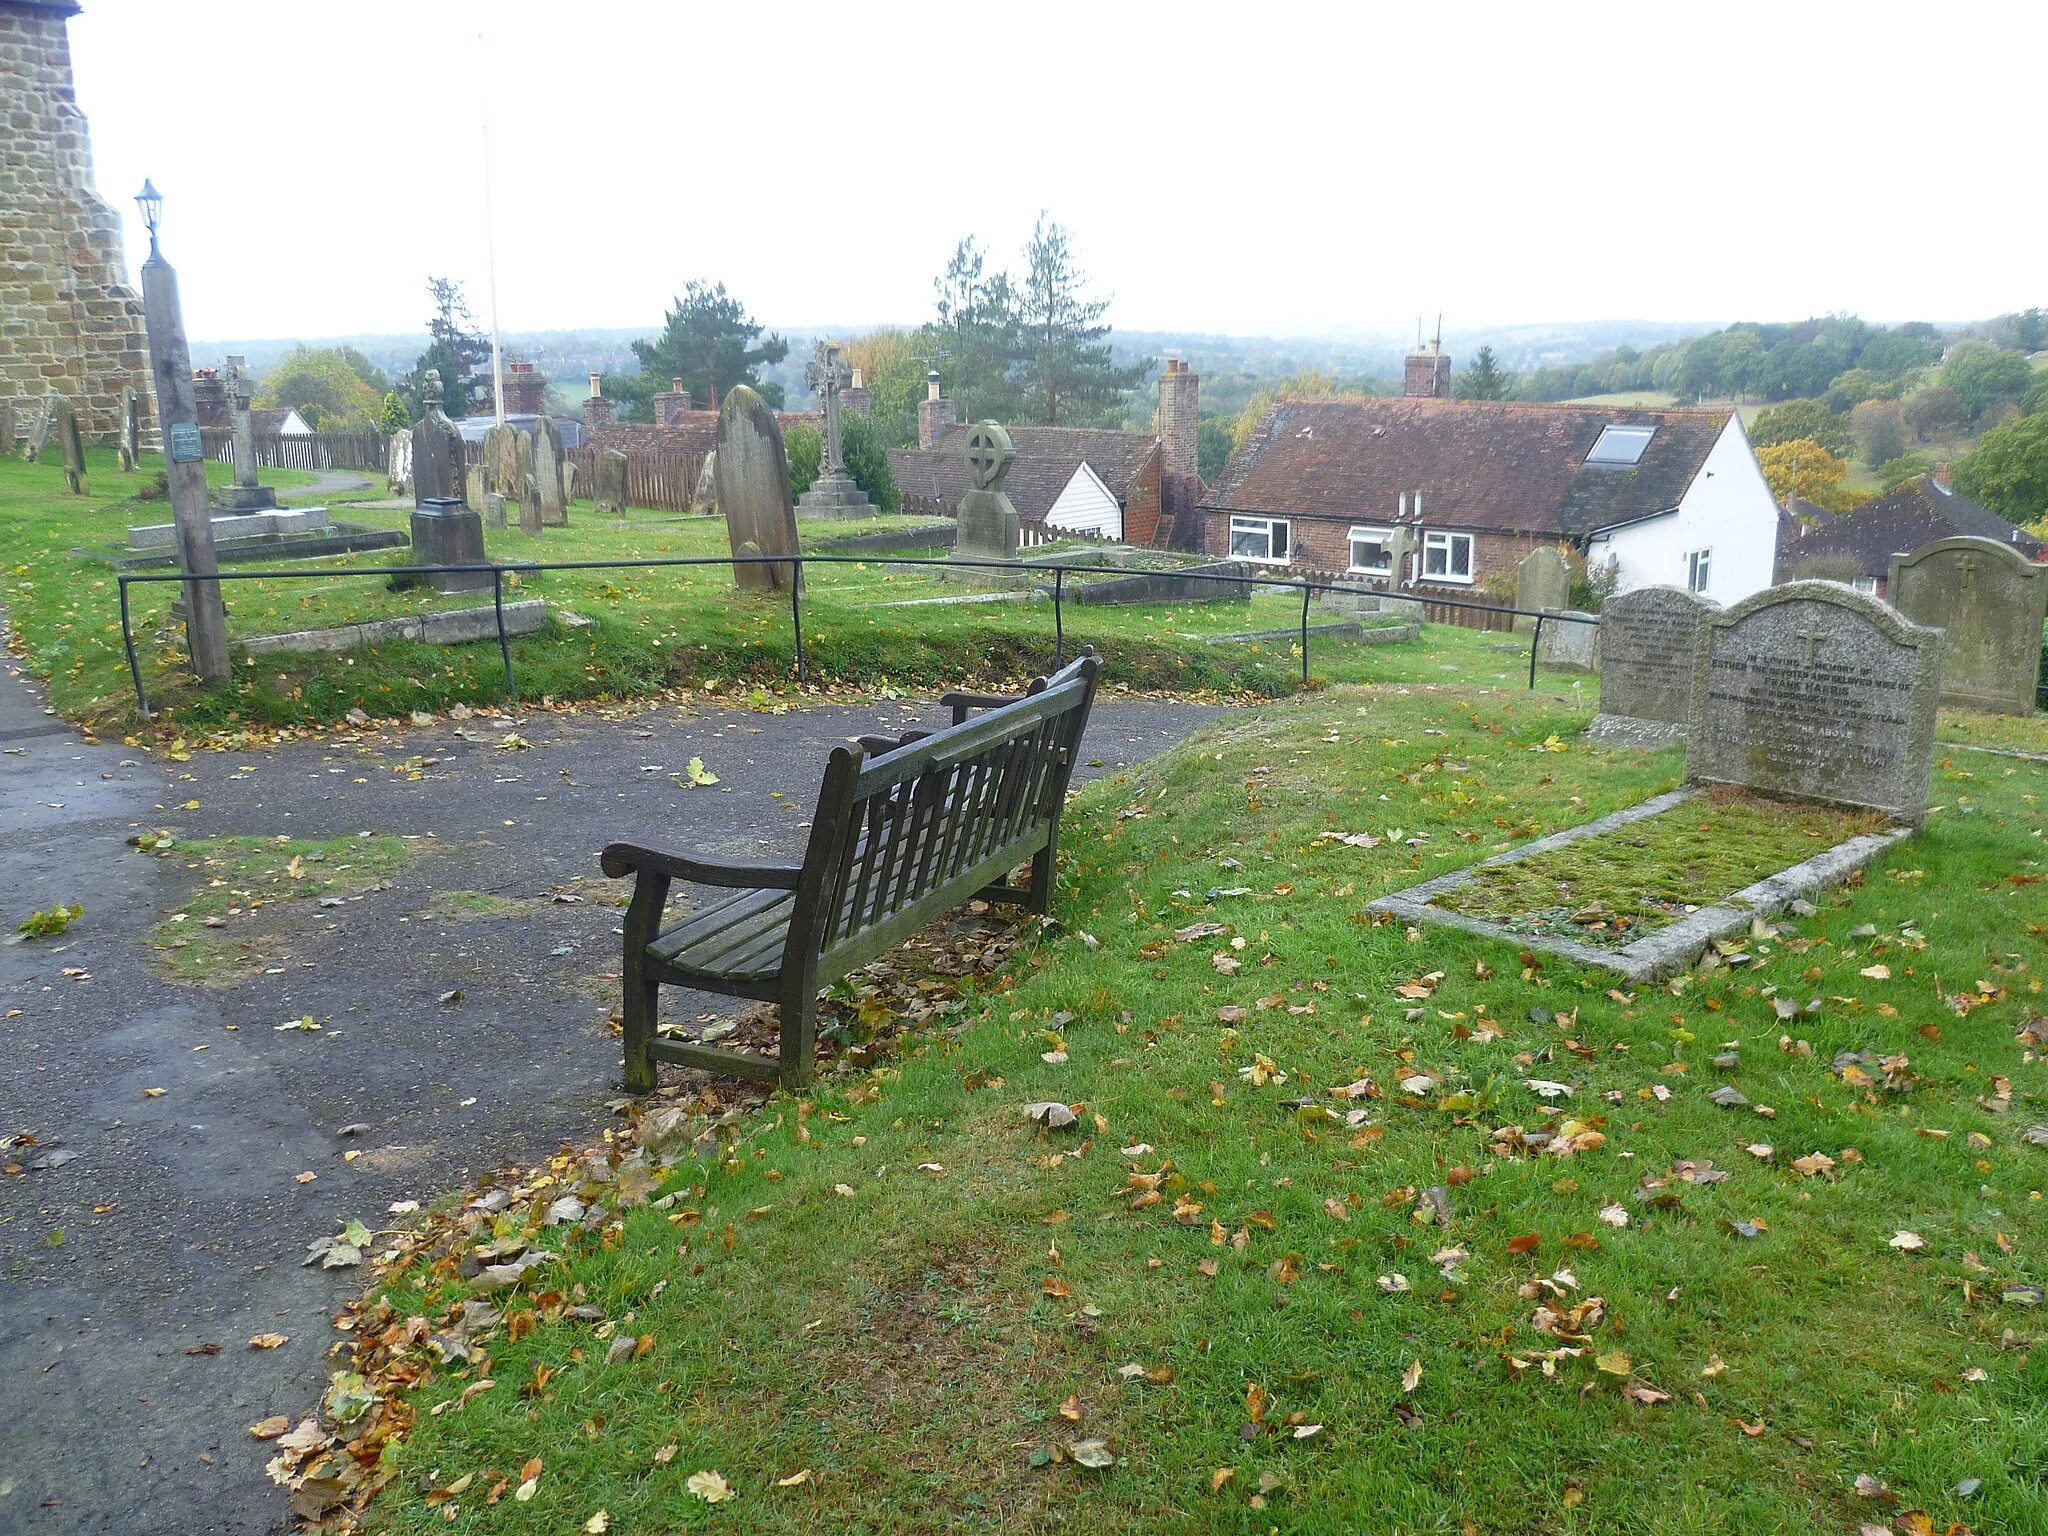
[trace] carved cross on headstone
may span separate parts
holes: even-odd
[[[821,399],[825,421],[821,474],[830,474],[844,469],[840,417],[840,392],[851,385],[851,369],[841,360],[839,345],[822,339],[817,345],[815,359],[806,366],[806,383]]]
[[[1816,645],[1827,642],[1829,635],[1813,626],[1796,631],[1799,638],[1805,642],[1806,653],[1805,660],[1808,666],[1814,665]]]
[[[233,411],[233,440],[235,483],[239,486],[254,488],[258,483],[250,411],[252,393],[249,374],[243,356],[229,355],[221,380]]]
[[[1960,557],[1957,567],[1961,578],[1960,584],[1965,590],[1971,586],[1973,571],[1977,568],[1974,556],[1966,553]]]

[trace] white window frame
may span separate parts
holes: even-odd
[[[1471,533],[1445,532],[1426,532],[1423,540],[1421,582],[1435,584],[1473,585],[1477,579],[1474,570],[1476,551],[1476,539]],[[1460,542],[1464,547],[1465,574],[1458,574],[1452,569],[1457,562],[1455,556]],[[1444,569],[1440,572],[1432,571],[1430,556],[1435,551],[1442,551]]]
[[[1347,535],[1347,569],[1350,573],[1377,576],[1394,576],[1392,545],[1393,529],[1386,527],[1359,525],[1350,528]],[[1385,557],[1383,565],[1363,565],[1358,562],[1356,546],[1361,541],[1379,543]]]
[[[1687,552],[1685,558],[1686,568],[1686,589],[1697,595],[1706,595],[1710,588],[1712,551],[1711,546]]]
[[[1873,576],[1860,576],[1855,578],[1852,584],[1855,590],[1873,596],[1877,595],[1878,579]]]
[[[1227,542],[1228,558],[1283,566],[1291,562],[1291,519],[1232,515],[1229,522]],[[1258,554],[1238,551],[1238,537],[1241,533],[1249,537],[1263,537],[1267,554]],[[1272,553],[1276,540],[1276,532],[1280,553]]]

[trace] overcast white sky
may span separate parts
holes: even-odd
[[[1879,319],[1968,319],[2048,301],[2048,210],[2032,166],[2048,5],[2013,3],[1527,4],[1173,4],[1048,0],[1022,5],[496,0],[487,5],[358,0],[344,6],[249,0],[91,0],[71,25],[79,100],[90,119],[100,190],[128,215],[131,268],[148,249],[130,198],[148,175],[167,196],[164,250],[180,271],[189,331],[197,337],[311,336],[418,329],[428,273],[464,278],[480,316],[488,295],[479,122],[490,108],[500,321],[506,330],[651,325],[688,277],[717,278],[776,326],[922,320],[930,313],[933,276],[967,233],[1010,261],[1041,206],[1070,227],[1081,261],[1121,327],[1284,335],[1404,329],[1418,311],[1448,310],[1461,332],[1486,323],[1601,319],[1786,319],[1840,309]]]

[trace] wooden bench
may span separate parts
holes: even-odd
[[[608,877],[637,876],[624,927],[625,1085],[632,1093],[652,1090],[659,1060],[800,1087],[813,1077],[817,991],[894,947],[941,913],[977,895],[1047,912],[1054,888],[1059,822],[1101,664],[1088,652],[1020,697],[951,693],[940,701],[954,711],[952,727],[898,738],[863,737],[858,748],[837,747],[828,761],[801,863],[740,862],[613,843],[603,850],[601,866]],[[663,984],[775,1002],[780,1018],[780,1060],[659,1036],[659,989]],[[735,894],[664,929],[662,918],[673,879],[736,890]],[[1032,872],[1025,888],[1004,884],[1006,873],[1028,858]]]

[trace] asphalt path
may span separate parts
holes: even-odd
[[[168,762],[116,743],[90,744],[48,712],[19,674],[0,681],[0,912],[8,934],[29,910],[80,901],[86,915],[62,937],[0,944],[0,1137],[35,1139],[1,1151],[0,1260],[0,1532],[265,1533],[287,1529],[283,1499],[246,1427],[265,1416],[304,1412],[323,1390],[329,1313],[361,1280],[301,1266],[308,1244],[352,1217],[376,1228],[393,1201],[429,1200],[483,1172],[597,1133],[618,1090],[618,1045],[604,1024],[615,1002],[619,919],[595,854],[615,837],[741,858],[796,856],[829,748],[861,732],[943,723],[929,700],[818,705],[783,715],[683,706],[439,722]],[[247,920],[264,959],[257,974],[222,988],[172,983],[151,960],[147,933],[209,878],[179,857],[149,858],[126,841],[149,827],[187,836],[354,837],[364,832],[412,837],[409,863],[330,908],[303,901]],[[1097,704],[1080,776],[1108,774],[1177,742],[1220,710],[1113,697]],[[695,756],[722,782],[685,791],[675,779]],[[451,890],[493,898],[482,915],[451,908]],[[285,1333],[284,1346],[257,1351],[250,1338]],[[310,1015],[320,1032],[276,1028]]]

